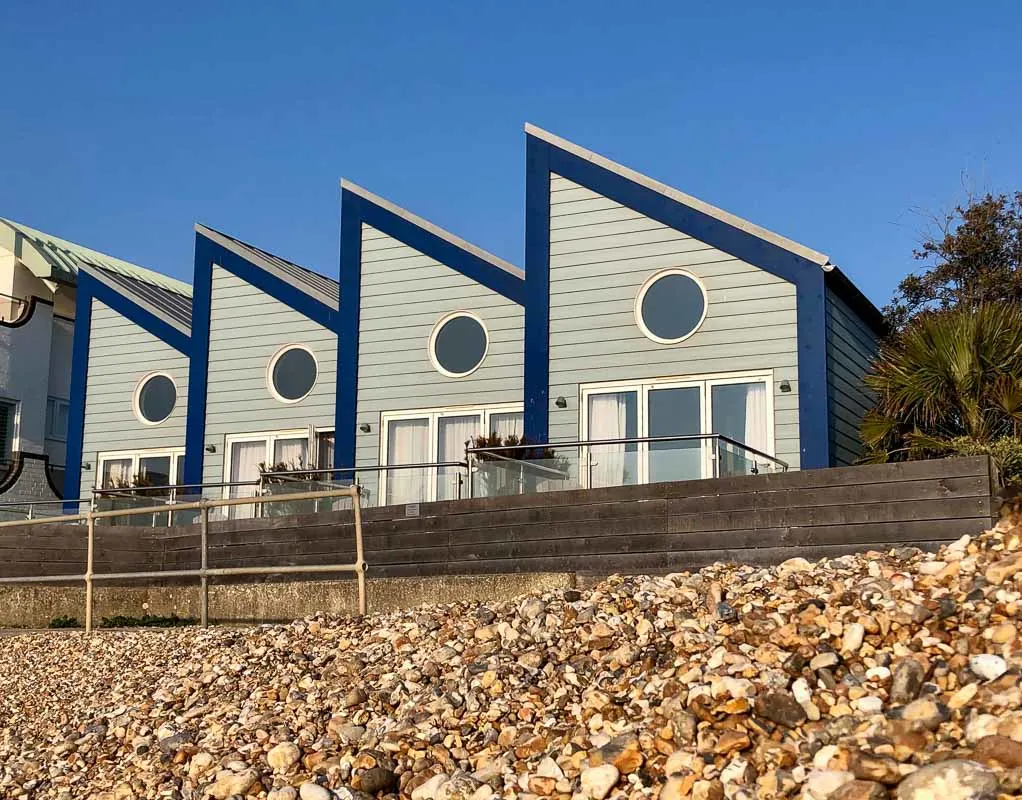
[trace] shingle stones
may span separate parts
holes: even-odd
[[[438,605],[354,619],[321,616],[286,624],[239,628],[101,631],[88,641],[80,634],[10,636],[0,642],[0,798],[15,800],[203,800],[511,800],[981,800],[1022,792],[1022,584],[1013,565],[1022,551],[1022,530],[1007,521],[985,535],[962,538],[934,556],[912,548],[811,562],[796,558],[777,568],[716,564],[697,572],[654,577],[614,576],[588,590],[555,591],[502,603]]]

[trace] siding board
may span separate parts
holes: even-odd
[[[580,384],[599,381],[636,380],[715,373],[774,370],[775,455],[797,469],[799,463],[796,314],[794,285],[556,175],[551,178],[550,339],[550,431],[552,441],[574,440],[580,436],[578,405]],[[643,282],[657,270],[681,265],[704,281],[709,300],[706,320],[700,330],[679,345],[658,345],[645,337],[634,322],[634,301]],[[552,404],[558,396],[573,398],[566,409],[558,409]],[[792,393],[783,394],[775,387],[784,379],[792,383]]]
[[[291,429],[306,429],[310,424],[322,428],[333,428],[336,384],[336,335],[293,309],[220,267],[214,264],[211,301],[206,433],[205,443],[216,445],[216,453],[205,453],[202,481],[211,483],[224,480],[227,435]],[[267,387],[267,369],[270,360],[279,349],[288,344],[303,344],[312,351],[318,365],[317,381],[309,395],[297,403],[284,404],[274,398]]]
[[[520,306],[465,276],[369,226],[362,225],[360,335],[356,424],[369,423],[371,432],[356,434],[356,466],[363,467],[381,463],[380,441],[382,412],[470,405],[521,404],[523,395],[523,351],[524,311]],[[428,354],[428,339],[437,320],[453,311],[471,311],[483,320],[489,335],[489,351],[481,366],[470,375],[456,380],[437,373]],[[373,497],[377,488],[375,479],[367,483]]]
[[[188,362],[186,357],[98,300],[93,300],[82,458],[80,497],[88,497],[97,481],[98,453],[105,452],[184,447],[188,384]],[[167,372],[175,382],[177,391],[176,404],[169,418],[159,425],[144,425],[134,414],[133,397],[140,378],[154,371]]]
[[[870,368],[878,347],[877,337],[854,313],[844,302],[828,289],[826,293],[827,380],[830,427],[831,461],[836,466],[852,464],[862,456],[862,447],[859,430],[864,413],[873,406],[873,398],[863,380]]]

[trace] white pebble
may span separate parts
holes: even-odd
[[[1005,660],[1000,656],[989,654],[980,654],[972,657],[969,662],[970,670],[979,677],[987,681],[992,681],[1004,674],[1007,670],[1007,666]]]
[[[864,696],[855,701],[856,708],[862,713],[871,715],[881,713],[883,709],[883,702],[880,697],[870,696]]]

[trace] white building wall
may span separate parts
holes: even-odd
[[[46,409],[48,388],[53,311],[51,304],[38,302],[29,320],[15,326],[0,324],[0,397],[17,401],[19,405],[19,419],[13,449],[36,454],[44,453]]]

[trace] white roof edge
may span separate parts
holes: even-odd
[[[530,123],[525,123],[525,132],[559,148],[683,204],[791,252],[824,268],[831,262],[828,256],[766,229],[692,196],[577,145]]]
[[[208,238],[246,260],[256,258],[259,262],[258,266],[288,284],[331,308],[337,299],[317,290],[311,286],[299,283],[292,276],[281,270],[277,266],[263,258],[259,253],[254,253],[249,249],[242,250],[238,245],[243,243],[200,223],[195,223],[195,231]],[[247,247],[254,248],[254,244]]]
[[[19,255],[16,251],[18,236],[22,233],[12,221],[0,218],[0,222],[12,235],[11,248],[16,258],[24,264],[33,275],[41,280],[47,279],[52,275],[53,265],[45,253],[41,251],[33,239],[22,235],[21,240],[23,244],[28,244],[31,249],[31,255],[23,252]]]
[[[403,208],[346,179],[341,179],[341,188],[352,192],[389,211],[415,225],[428,231],[433,234],[495,266],[512,274],[519,278],[524,279],[525,272],[520,268],[447,231]]]
[[[191,337],[191,330],[189,326],[167,314],[144,298],[132,292],[126,287],[112,281],[102,273],[102,268],[98,268],[88,264],[82,264],[78,269],[88,274],[94,279],[99,281],[118,293],[130,292],[132,302],[151,313],[187,336]],[[157,287],[165,290],[165,287]]]

